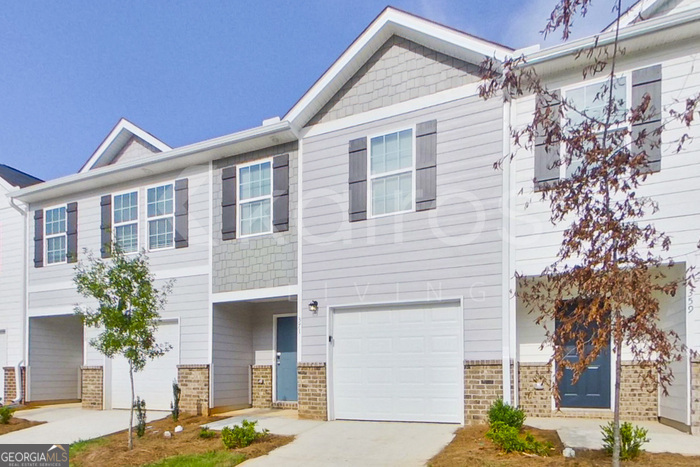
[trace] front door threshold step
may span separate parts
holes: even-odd
[[[298,402],[296,401],[276,401],[272,403],[272,408],[277,409],[291,409],[295,410],[298,409]]]

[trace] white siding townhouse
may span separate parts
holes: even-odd
[[[485,57],[504,58],[525,53],[549,86],[566,94],[596,88],[596,79],[583,82],[575,52],[591,43],[592,37],[547,49],[514,50],[389,7],[381,13],[283,117],[267,120],[259,127],[174,149],[127,121],[121,120],[79,173],[14,191],[9,196],[28,207],[27,285],[26,321],[11,324],[29,330],[12,363],[26,368],[25,401],[81,399],[86,408],[128,408],[125,362],[105,359],[86,344],[91,335],[73,315],[74,304],[81,301],[72,284],[73,267],[85,248],[98,252],[112,238],[131,251],[146,249],[158,280],[176,279],[158,336],[174,349],[137,375],[137,391],[152,409],[169,409],[172,379],[183,384],[183,409],[202,412],[244,407],[298,407],[300,416],[312,418],[470,423],[482,420],[488,404],[498,396],[524,407],[532,415],[553,415],[553,400],[546,384],[552,376],[547,349],[541,350],[542,332],[514,297],[516,271],[535,276],[553,259],[562,233],[548,225],[547,206],[538,201],[537,185],[567,174],[548,171],[537,148],[495,171],[492,163],[512,151],[508,128],[527,124],[536,103],[530,95],[504,104],[500,98],[487,101],[478,98],[479,65]],[[625,15],[621,39],[627,52],[620,66],[629,103],[646,91],[663,108],[700,91],[697,73],[700,48],[700,5],[695,1],[641,1]],[[700,172],[696,145],[674,156],[668,148],[680,128],[668,128],[644,189],[662,204],[654,219],[673,236],[679,272],[695,263],[700,217],[695,200],[695,172]],[[687,432],[700,427],[699,386],[700,364],[687,359],[675,368],[676,379],[668,396],[639,392],[639,374],[631,361],[625,364],[623,409],[626,419],[660,419]],[[609,362],[602,362],[571,389],[559,416],[611,417]],[[694,292],[685,291],[664,303],[663,325],[678,330],[689,347],[700,350],[700,319],[691,312]],[[599,36],[603,46],[614,34],[608,30]],[[689,131],[700,137],[696,122]]]

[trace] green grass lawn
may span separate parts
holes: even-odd
[[[225,467],[236,466],[247,459],[243,454],[235,453],[231,453],[224,451],[212,451],[204,454],[198,454],[180,455],[166,458],[156,463],[150,464],[146,467]]]

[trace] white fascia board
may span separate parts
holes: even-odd
[[[92,189],[99,189],[106,186],[182,169],[217,159],[296,140],[295,134],[291,129],[289,122],[283,121],[278,124],[258,127],[193,144],[118,165],[110,165],[91,170],[89,172],[74,174],[10,192],[8,196],[28,203],[32,203]]]
[[[267,288],[215,293],[212,294],[212,303],[222,303],[269,299],[290,297],[297,296],[298,292],[298,288],[297,285],[288,285],[286,286],[282,286]]]
[[[154,136],[122,117],[114,128],[80,170],[79,173],[84,173],[91,170],[94,166],[105,154],[122,132],[127,132],[145,141],[160,151],[163,152],[173,149],[171,147]]]
[[[527,56],[525,66],[531,66],[574,54],[579,51],[593,46],[602,47],[612,44],[615,40],[615,30],[607,32],[548,48]],[[685,12],[669,16],[665,16],[648,20],[620,29],[619,34],[619,41],[621,42],[656,32],[677,27],[700,20],[700,9],[689,12]]]
[[[485,57],[493,57],[502,60],[512,54],[513,50],[475,37],[427,20],[389,7],[382,12],[375,20],[346,50],[290,110],[283,119],[288,121],[299,130],[361,67],[392,35],[398,35],[435,50],[479,65]]]

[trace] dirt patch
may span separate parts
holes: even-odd
[[[13,417],[8,424],[0,424],[0,435],[1,435],[27,428],[45,423],[46,422],[40,421],[32,421],[20,418]]]
[[[134,434],[134,449],[130,452],[127,447],[128,435],[127,431],[120,432],[104,437],[103,442],[87,446],[71,458],[71,465],[80,466],[112,466],[116,467],[137,466],[156,462],[167,457],[190,454],[201,454],[213,451],[227,450],[228,452],[244,454],[247,459],[264,455],[276,448],[292,441],[293,437],[287,436],[268,435],[246,448],[232,450],[228,450],[223,446],[218,431],[213,439],[199,439],[200,426],[224,418],[222,417],[200,417],[183,415],[178,422],[173,422],[170,417],[149,423],[146,433],[141,439]],[[180,424],[185,430],[180,433],[174,433],[174,428]],[[165,431],[172,432],[172,438],[168,439],[163,436]]]
[[[504,454],[484,436],[488,428],[484,425],[465,427],[457,431],[454,440],[429,462],[429,466],[433,467],[480,466],[522,466],[526,467],[537,466],[544,466],[551,467],[563,465],[574,467],[601,467],[610,465],[610,459],[604,451],[588,450],[576,450],[576,459],[566,459],[562,455],[563,446],[556,431],[538,429],[529,427],[524,428],[539,440],[552,442],[555,447],[550,457],[540,457],[516,453]],[[657,454],[645,453],[629,465],[636,467],[656,467],[660,465],[667,467],[696,466],[700,465],[700,457],[692,457],[675,454]]]

